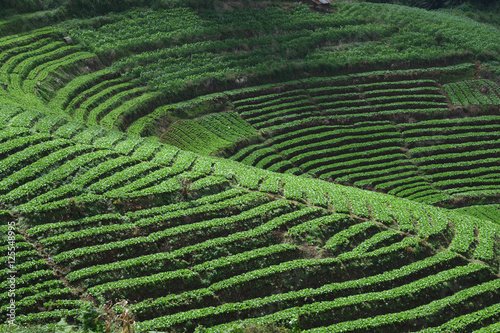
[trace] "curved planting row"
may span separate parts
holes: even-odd
[[[419,117],[442,112],[447,108],[446,100],[439,89],[435,80],[426,79],[416,80],[401,80],[396,72],[391,79],[377,77],[377,73],[366,73],[363,75],[353,76],[349,78],[305,80],[302,84],[294,83],[278,86],[274,92],[264,88],[261,95],[240,99],[232,98],[235,109],[246,120],[257,129],[279,131],[279,125],[298,120],[306,120],[311,117],[320,116],[334,120],[352,122],[373,119],[392,119],[396,117]]]
[[[79,313],[82,302],[77,294],[55,274],[53,265],[47,258],[40,256],[34,245],[26,240],[25,235],[17,226],[17,221],[10,216],[2,219],[0,245],[4,254],[2,258],[2,269],[0,273],[2,281],[1,285],[3,291],[0,295],[1,313],[2,323],[11,318],[7,314],[15,314],[16,325],[42,321],[56,322],[68,316],[74,316]]]
[[[229,111],[212,114],[192,120],[179,120],[173,123],[165,133],[163,133],[160,139],[178,147],[206,155],[217,152],[219,150],[235,144],[240,140],[257,132],[251,125],[246,122],[235,112]]]
[[[494,197],[498,196],[498,167],[500,162],[498,153],[499,145],[500,128],[498,116],[481,116],[465,118],[432,120],[409,124],[402,124],[398,125],[409,149],[408,153],[423,175],[437,188],[453,196],[483,197],[482,196]]]
[[[166,163],[179,166],[181,171],[192,166],[193,172],[181,178],[194,180],[201,175],[207,175],[229,177],[233,173],[236,177],[239,185],[250,189],[265,190],[297,201],[325,207],[330,207],[340,213],[345,212],[367,217],[376,216],[377,220],[392,224],[396,221],[389,216],[396,214],[396,220],[404,220],[402,211],[395,212],[392,204],[392,213],[384,215],[387,206],[377,209],[374,202],[368,203],[353,196],[358,190],[342,188],[342,192],[333,192],[327,185],[339,190],[337,186],[312,180],[301,179],[299,183],[312,182],[307,186],[294,186],[294,182],[283,176],[253,169],[252,172],[241,172],[233,168],[238,165],[218,160],[211,167],[208,161],[192,164],[196,159],[196,155],[184,152],[180,154],[178,149],[167,146],[163,148],[159,145],[154,150],[155,145],[148,146],[144,140],[129,138],[114,144],[110,153],[105,150],[101,154],[109,154],[105,161],[99,162],[100,155],[89,151],[97,149],[90,140],[83,144],[82,139],[88,131],[84,130],[70,140],[53,139],[47,134],[34,134],[21,128],[7,127],[2,135],[5,139],[2,150],[5,158],[2,162],[12,166],[5,172],[11,176],[4,178],[4,196],[15,197],[26,202],[33,194],[28,193],[26,197],[21,196],[22,191],[15,186],[26,179],[35,178],[37,169],[28,165],[31,157],[36,163],[43,164],[47,161],[47,166],[55,168],[51,177],[57,176],[62,180],[70,176],[73,169],[70,165],[78,166],[76,156],[82,156],[100,166],[85,173],[80,172],[77,178],[72,178],[75,184],[81,184],[96,194],[112,191],[119,194],[120,177],[129,176],[127,188],[137,189],[133,182],[134,172],[161,173],[170,174],[168,170],[158,169],[157,163]],[[42,156],[50,156],[51,150],[62,156],[60,151],[79,155],[70,155],[72,160],[66,162],[61,170],[56,158],[46,159]],[[131,169],[118,174],[116,168],[120,163],[129,164]],[[107,178],[100,179],[107,171],[114,173]],[[147,178],[141,177],[138,181],[147,185]],[[137,154],[148,151],[149,156],[141,154],[142,158]],[[108,158],[119,158],[116,163]],[[48,168],[38,172],[49,173]],[[422,223],[423,219],[419,216],[418,220]],[[131,157],[119,157],[118,154]],[[59,131],[55,131],[56,138]],[[339,196],[342,200],[335,199]]]
[[[12,97],[30,100],[33,106],[38,106],[42,105],[40,101],[36,102],[36,97],[46,100],[50,99],[53,89],[44,82],[64,68],[76,68],[85,66],[95,61],[95,54],[88,52],[80,51],[79,47],[68,45],[56,37],[60,32],[56,29],[48,29],[46,28],[29,32],[24,38],[17,38],[9,43],[10,37],[5,37],[0,40],[0,44],[4,44],[1,56],[0,78],[4,83]]]
[[[222,332],[235,323],[251,326],[276,323],[313,332],[432,331],[494,331],[500,318],[500,229],[493,211],[486,208],[452,211],[416,202],[447,203],[463,195],[497,197],[498,120],[493,116],[431,122],[428,118],[447,118],[450,113],[444,90],[454,104],[495,104],[498,87],[489,81],[455,81],[472,77],[473,64],[415,70],[371,72],[345,76],[312,78],[203,96],[197,100],[158,107],[161,103],[264,81],[275,82],[284,77],[334,73],[354,64],[387,67],[389,63],[447,63],[451,56],[464,57],[463,50],[496,52],[497,33],[471,23],[463,30],[462,21],[438,14],[422,17],[423,11],[363,4],[337,4],[336,15],[321,15],[299,5],[287,12],[275,7],[221,12],[174,8],[166,10],[136,10],[85,23],[68,23],[71,37],[93,54],[61,41],[57,30],[45,29],[0,39],[0,132],[0,246],[7,252],[16,241],[15,265],[10,266],[10,254],[1,258],[4,291],[16,284],[16,320],[22,323],[56,322],[65,317],[76,318],[86,301],[98,306],[126,299],[137,322],[137,331],[193,331],[201,326],[209,332]],[[178,147],[160,144],[157,139],[128,135],[111,129],[127,130],[128,134],[154,134]],[[388,192],[411,200],[339,185],[334,182]],[[12,295],[0,294],[3,321]],[[94,54],[118,61],[106,70]],[[210,154],[231,155],[233,161],[216,158]],[[444,31],[434,44],[434,31]],[[466,101],[452,92],[463,90]],[[411,48],[404,44],[412,37]]]
[[[329,78],[315,78],[226,92],[226,96],[243,119],[262,132],[268,140],[249,141],[240,145],[236,152],[233,148],[231,159],[264,169],[293,174],[306,173],[318,178],[366,188],[374,188],[397,196],[428,203],[442,203],[453,204],[454,197],[461,196],[457,177],[466,178],[463,183],[468,185],[463,195],[473,196],[475,181],[481,193],[493,197],[497,186],[495,142],[498,138],[496,119],[486,116],[454,120],[436,120],[428,122],[434,126],[424,129],[429,118],[445,115],[448,111],[446,100],[437,81],[430,78],[447,76],[447,80],[468,70],[468,64],[443,68],[432,68],[428,70],[410,70],[385,73],[376,72]],[[424,147],[435,143],[445,149],[444,154],[448,153],[446,145],[461,144],[457,149],[463,150],[462,144],[486,148],[461,164],[446,163],[429,147]],[[192,150],[197,148],[181,143],[199,140],[210,142],[217,141],[192,131],[183,135],[184,125],[174,131],[175,124],[170,131],[176,133],[175,139],[169,134],[163,138],[168,142]],[[484,123],[480,132],[470,131],[469,119]],[[439,168],[435,162],[424,166],[420,161],[420,156],[429,156],[428,161],[439,160]],[[213,152],[218,147],[229,146],[225,141],[209,151]],[[490,84],[484,81],[470,81],[482,89],[479,83]],[[454,173],[454,167],[467,170]],[[478,159],[482,155],[487,159]]]
[[[478,80],[470,80],[447,84],[443,86],[451,101],[455,105],[459,105],[466,106],[470,104],[479,105],[500,105],[500,88],[496,83],[486,79],[482,79]]]
[[[445,172],[430,176],[428,172],[433,165],[425,166],[413,161],[413,150],[420,151],[426,143],[425,131],[407,130],[408,126],[400,121],[410,117],[422,117],[421,108],[412,102],[443,103],[444,99],[435,80],[424,78],[445,75],[452,75],[468,69],[467,64],[445,68],[394,72],[390,75],[374,72],[334,78],[318,78],[286,83],[279,86],[268,85],[262,88],[244,89],[227,93],[224,98],[229,99],[244,120],[233,112],[214,114],[192,120],[183,120],[173,123],[161,138],[178,147],[209,155],[223,149],[241,149],[232,159],[261,168],[293,174],[308,173],[322,179],[368,188],[375,188],[394,195],[429,203],[449,202],[453,196],[474,195],[476,189],[490,197],[495,195],[496,177],[494,173],[494,160],[476,161],[458,176],[465,178],[463,195],[458,188],[460,181],[451,179],[453,173]],[[58,91],[51,105],[66,106],[67,112],[91,125],[102,125],[107,128],[125,125],[126,114],[132,115],[158,97],[153,93],[145,93],[145,88],[137,88],[114,75],[111,71],[105,70],[79,77]],[[495,149],[493,142],[498,136],[494,124],[483,127],[483,133],[462,133],[453,139],[448,135],[433,136],[432,141],[456,143],[481,137],[488,141],[486,146]],[[250,145],[244,141],[255,133],[254,127],[266,130],[272,141]],[[90,137],[107,136],[97,126],[77,135],[76,139],[88,145]],[[103,148],[120,139],[118,134],[111,138],[98,140]],[[139,94],[137,98],[123,103],[122,97],[130,93]],[[397,118],[383,122],[374,120],[389,114]],[[445,112],[432,107],[422,114]],[[466,123],[461,128],[454,128],[457,133],[467,131]],[[422,79],[406,80],[409,73]],[[138,121],[133,131],[143,132]],[[352,127],[335,125],[340,123],[353,123]],[[51,125],[56,126],[58,120],[54,118]],[[372,119],[362,124],[358,120]],[[449,163],[440,167],[453,167]],[[340,110],[336,116],[331,113]]]
[[[108,129],[128,127],[129,123],[124,123],[124,119],[136,117],[142,110],[151,106],[158,97],[158,93],[152,93],[145,87],[138,87],[121,78],[119,73],[111,69],[99,69],[103,67],[94,53],[80,51],[78,46],[68,45],[56,36],[61,33],[55,29],[42,29],[33,31],[25,37],[13,39],[6,37],[0,39],[0,46],[4,44],[0,58],[0,79],[3,83],[12,97],[31,101],[31,107],[39,109],[45,107],[40,101],[48,101],[48,107],[57,112],[63,112],[91,125],[100,125]]]
[[[496,223],[500,223],[500,205],[496,204],[490,205],[479,205],[466,207],[458,209],[456,211],[469,215],[479,218],[488,220],[492,221]]]
[[[143,323],[148,327],[171,327],[187,319],[195,320],[202,316],[214,322],[218,316],[230,316],[233,311],[250,312],[271,305],[291,304],[289,308],[281,309],[269,315],[237,321],[243,324],[269,324],[275,322],[284,323],[294,321],[308,332],[347,332],[382,330],[387,331],[404,331],[443,324],[466,307],[464,303],[480,297],[488,304],[494,304],[493,299],[498,292],[499,285],[498,280],[480,278],[480,267],[473,264],[451,268],[436,272],[433,276],[414,280],[408,278],[407,283],[399,284],[398,278],[405,273],[418,274],[418,269],[427,266],[427,262],[438,261],[443,258],[430,257],[413,265],[403,266],[399,270],[391,271],[361,279],[330,284],[317,289],[302,290],[277,297],[270,297],[249,300],[241,304],[228,304],[224,306],[183,313],[185,319],[174,316]],[[451,296],[447,296],[446,284],[461,281],[466,285],[469,278],[479,278],[480,284],[458,290]],[[433,300],[422,298],[417,299],[416,295],[425,290],[438,293],[441,299]],[[304,304],[303,297],[307,294],[318,295],[321,300]],[[207,329],[210,332],[223,332],[228,323]],[[462,323],[455,326],[466,330],[475,323]],[[490,323],[495,321],[498,316],[498,312],[486,317]],[[352,294],[352,291],[367,286],[366,292]],[[378,290],[378,284],[386,285],[388,289]],[[361,313],[372,316],[359,319]],[[480,313],[483,307],[472,310]],[[356,286],[354,290],[349,289]]]
[[[134,138],[35,113],[27,123],[27,113],[20,108],[3,108],[0,135],[0,161],[2,165],[1,204],[24,219],[18,239],[35,249],[25,255],[38,257],[41,266],[19,271],[23,278],[35,270],[61,271],[65,279],[35,282],[50,290],[32,298],[29,290],[19,309],[23,322],[53,322],[62,317],[77,315],[81,297],[91,297],[98,303],[128,299],[140,330],[193,329],[200,324],[217,331],[233,321],[243,320],[247,324],[290,321],[298,314],[302,329],[314,329],[338,323],[339,327],[362,317],[350,310],[362,306],[366,318],[386,313],[418,313],[421,308],[443,309],[449,315],[435,317],[432,326],[445,325],[451,316],[478,313],[496,304],[498,279],[489,268],[498,268],[498,226],[479,219],[381,194],[366,192],[317,180],[277,174],[212,157],[205,157],[140,138]],[[421,325],[417,316],[385,323],[393,331]],[[455,306],[452,300],[462,299],[466,302],[475,297],[483,298],[472,307]],[[467,262],[466,257],[487,261],[492,266]],[[219,120],[223,123],[235,116],[228,114]],[[42,304],[52,310],[42,315]],[[494,313],[487,317],[495,321],[499,316]],[[342,303],[345,311],[337,312]],[[443,249],[439,255],[433,248]]]

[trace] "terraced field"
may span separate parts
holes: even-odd
[[[252,134],[262,133],[265,137],[238,150],[228,149],[224,152],[232,160],[273,171],[308,176],[342,184],[375,190],[421,202],[450,206],[469,201],[468,205],[487,197],[498,198],[498,158],[500,131],[498,109],[491,101],[475,102],[480,109],[474,109],[475,114],[468,115],[455,104],[439,81],[462,75],[474,67],[471,63],[449,67],[385,72],[372,72],[336,78],[305,80],[226,93],[234,108],[229,113],[238,115],[255,129]],[[164,137],[167,141],[190,150],[203,152],[180,143],[185,134],[171,130]],[[498,90],[499,86],[490,79],[468,81],[481,86],[487,84]],[[421,77],[414,80],[403,80],[405,76]],[[218,136],[213,142],[221,142]]]
[[[286,331],[316,332],[497,332],[500,319],[500,155],[499,79],[483,69],[478,55],[485,49],[499,59],[498,29],[445,14],[390,5],[339,3],[329,15],[312,12],[304,5],[296,8],[234,9],[225,13],[179,5],[154,11],[146,8],[84,20],[68,20],[50,27],[0,37],[0,222],[2,255],[0,321],[26,325],[57,323],[62,317],[73,323],[90,307],[99,308],[125,300],[134,318],[137,332],[229,332],[233,329],[280,326]],[[439,42],[431,43],[436,27],[443,29]],[[417,40],[432,44],[417,46]]]
[[[428,326],[452,325],[460,312],[476,320],[459,324],[473,327],[480,318],[482,325],[498,318],[497,304],[498,238],[500,228],[494,223],[402,199],[305,178],[275,174],[217,158],[199,156],[173,147],[127,139],[103,148],[98,145],[115,134],[109,132],[98,138],[86,128],[63,137],[61,129],[73,124],[70,120],[57,129],[36,131],[48,116],[43,116],[34,124],[22,127],[17,121],[26,111],[2,109],[4,115],[1,132],[2,162],[1,201],[17,219],[4,210],[5,231],[8,221],[17,221],[16,238],[18,253],[17,269],[22,296],[16,304],[19,322],[38,322],[77,314],[84,293],[97,301],[128,299],[142,329],[194,328],[199,324],[217,327],[231,321],[243,319],[247,322],[289,321],[298,316],[303,330],[333,325],[332,330],[346,326],[404,330],[421,326],[423,315]],[[403,321],[385,313],[396,304]],[[432,323],[426,318],[435,312],[437,317]],[[485,263],[469,262],[468,258],[480,259]],[[360,309],[354,318],[350,307]],[[400,304],[412,304],[412,308],[402,309]],[[43,251],[33,249],[33,244],[43,247]]]

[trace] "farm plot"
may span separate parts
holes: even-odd
[[[76,140],[86,129],[80,129],[79,134],[62,138],[50,126],[42,133],[30,132],[46,119],[42,114],[36,123],[14,123],[15,117],[0,130],[1,163],[8,165],[2,177],[2,205],[25,219],[17,239],[31,265],[19,264],[20,279],[34,278],[44,291],[32,296],[32,288],[26,288],[26,297],[21,301],[22,321],[28,323],[56,321],[60,318],[76,316],[83,295],[91,295],[99,303],[127,298],[142,330],[193,329],[200,324],[216,331],[235,320],[251,323],[285,322],[300,313],[300,326],[305,329],[318,329],[332,325],[368,325],[363,319],[398,309],[383,325],[394,331],[419,325],[420,311],[446,311],[447,316],[435,317],[432,326],[444,325],[455,316],[478,313],[497,304],[498,279],[490,269],[496,265],[497,227],[484,221],[381,194],[366,192],[320,181],[275,174],[228,161],[200,156],[168,146],[149,146],[129,138],[111,139],[106,150],[92,140],[85,144]],[[455,252],[487,261],[492,265],[470,263]],[[342,304],[349,309],[364,308],[362,318],[350,311],[337,311]],[[437,254],[424,239],[443,249],[450,246],[449,250]],[[464,305],[476,296],[483,300],[472,308]],[[56,268],[64,273],[66,283],[51,274]],[[493,312],[483,324],[497,320],[499,313]],[[149,149],[153,151],[139,159],[136,154]],[[464,327],[479,327],[476,322],[461,323]],[[368,324],[374,327],[383,323],[381,319]],[[32,247],[44,248],[43,255]],[[479,240],[474,242],[474,233],[479,233]],[[42,305],[52,310],[44,313]],[[405,320],[395,319],[408,314]]]
[[[445,90],[452,103],[456,105],[468,106],[469,104],[480,105],[500,105],[500,88],[496,83],[486,79],[480,79],[478,80],[468,80],[444,85]]]
[[[414,124],[404,124],[398,125],[408,145],[411,159],[427,179],[437,188],[452,196],[459,196],[476,197],[489,196],[494,197],[498,195],[498,181],[499,177],[498,170],[499,163],[498,154],[500,129],[498,122],[500,118],[496,116],[481,116],[466,118],[422,121]]]
[[[453,67],[410,71],[396,71],[383,75],[377,72],[330,78],[313,78],[298,82],[288,82],[274,87],[264,86],[260,95],[256,88],[247,91],[241,90],[228,93],[237,113],[255,127],[267,134],[268,140],[263,143],[250,144],[236,153],[230,158],[250,165],[291,174],[308,174],[325,180],[367,188],[375,188],[391,194],[427,203],[436,203],[450,201],[450,195],[432,185],[406,152],[409,145],[397,124],[404,124],[409,119],[424,119],[447,112],[447,104],[436,80],[425,78],[446,73],[452,75],[457,70],[466,70],[467,64]],[[409,73],[422,79],[407,80]],[[301,106],[309,105],[310,111],[302,111]]]
[[[16,43],[10,42],[8,37],[0,38],[0,42],[3,46],[1,56],[0,79],[7,86],[10,96],[16,98],[20,101],[31,101],[31,106],[36,109],[43,109],[48,106],[51,110],[69,115],[90,125],[100,125],[109,129],[122,128],[124,116],[132,117],[142,109],[151,105],[151,100],[158,98],[157,94],[148,91],[147,87],[141,87],[131,83],[121,77],[121,74],[111,69],[102,69],[103,65],[99,61],[94,53],[81,51],[79,47],[68,45],[64,42],[54,37],[60,32],[56,29],[41,29],[32,32],[24,38],[20,38]],[[63,75],[62,72],[76,72],[81,75],[73,76],[71,80],[66,77],[70,74]],[[48,102],[45,107],[43,102]]]
[[[164,0],[157,8],[139,8],[102,17],[60,23],[62,28],[47,28],[0,38],[0,241],[2,250],[0,318],[5,322],[10,301],[9,287],[16,286],[16,319],[19,324],[55,323],[64,317],[71,321],[82,315],[82,307],[99,307],[125,299],[135,318],[137,331],[225,332],[231,327],[276,324],[309,332],[403,332],[496,331],[500,320],[500,227],[498,219],[499,148],[498,85],[486,79],[476,79],[476,58],[498,54],[498,32],[473,21],[407,7],[360,3],[333,4],[333,15],[322,15],[298,4],[286,10],[278,6],[221,11],[182,6]],[[70,34],[73,44],[62,41],[62,32]]]
[[[482,205],[472,206],[456,209],[456,211],[482,219],[486,219],[492,221],[496,223],[500,223],[500,205],[496,204],[490,205]]]

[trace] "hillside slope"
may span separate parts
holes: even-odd
[[[487,61],[498,59],[498,31],[466,19],[397,6],[368,4],[337,4],[327,16],[312,12],[305,7],[220,11],[195,9],[185,6],[153,11],[147,8],[85,20],[75,20],[0,38],[0,211],[4,293],[0,294],[2,323],[7,321],[12,297],[8,289],[15,289],[16,324],[56,323],[60,318],[77,319],[89,303],[96,308],[125,299],[136,320],[137,331],[188,331],[226,332],[236,325],[251,327],[276,323],[291,328],[297,325],[306,332],[496,332],[500,318],[500,235],[498,170],[500,93],[497,78],[484,70]]]
[[[211,157],[204,157],[172,147],[126,137],[105,148],[98,143],[114,140],[115,132],[97,135],[95,129],[18,108],[2,108],[2,179],[0,186],[5,222],[16,220],[19,234],[16,245],[27,249],[17,255],[18,287],[26,290],[17,304],[19,322],[52,319],[77,313],[79,297],[91,297],[97,302],[127,298],[143,327],[150,329],[182,328],[197,324],[209,326],[238,319],[257,317],[264,321],[292,319],[300,314],[303,329],[332,325],[334,316],[341,326],[355,319],[380,315],[384,318],[395,310],[414,313],[406,320],[373,321],[370,326],[398,330],[421,326],[422,308],[404,308],[403,304],[430,307],[428,311],[440,313],[430,325],[440,325],[458,315],[469,315],[495,303],[499,278],[492,272],[498,272],[499,225],[424,204],[320,181],[278,174]],[[365,304],[354,318],[348,310],[344,319],[335,309],[350,304]],[[58,127],[41,127],[49,122],[60,123]],[[39,283],[40,290],[27,287]]]

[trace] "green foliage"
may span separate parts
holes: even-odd
[[[353,5],[337,4],[337,14],[333,16],[323,16],[311,13],[303,6],[298,6],[290,13],[271,7],[265,10],[237,9],[225,12],[221,16],[217,11],[205,10],[201,16],[187,7],[154,12],[149,11],[133,12],[126,20],[114,22],[97,29],[72,29],[72,36],[101,56],[121,58],[114,66],[118,69],[133,68],[126,73],[129,78],[140,78],[140,82],[167,92],[169,99],[185,99],[191,96],[269,80],[277,81],[303,75],[304,71],[321,74],[338,72],[347,66],[363,66],[369,63],[378,64],[411,60],[424,61],[457,57],[467,58],[466,48],[479,52],[486,48],[495,52],[494,34],[488,32],[490,45],[468,44],[469,37],[457,38],[455,29],[464,24],[455,17],[425,13],[433,17],[432,29],[423,22],[422,11],[405,8],[405,14],[421,17],[405,31],[395,29],[395,25],[406,19],[400,12],[387,15],[381,5]],[[387,24],[367,23],[365,11],[371,12]],[[341,44],[349,41],[346,49],[329,48],[324,45]],[[131,19],[137,27],[133,32],[127,28]],[[483,28],[470,21],[471,30]],[[220,40],[209,37],[218,35],[225,36]],[[435,35],[436,30],[443,31],[441,37]],[[130,55],[131,48],[140,54]],[[251,36],[245,36],[245,31],[252,31]],[[393,7],[386,7],[390,13]],[[480,35],[485,38],[486,31]],[[275,29],[283,33],[274,33]],[[150,53],[151,48],[158,49]],[[189,62],[183,60],[189,57]]]
[[[348,3],[335,3],[329,15],[312,12],[305,6],[253,8],[214,9],[214,3],[192,1],[178,7],[175,1],[131,2],[68,0],[58,12],[76,16],[95,15],[147,5],[124,13],[64,23],[76,45],[67,46],[60,40],[61,30],[46,29],[0,38],[0,99],[0,235],[0,249],[7,253],[16,242],[16,307],[19,325],[80,320],[84,330],[100,331],[115,324],[95,319],[121,316],[132,323],[125,300],[115,314],[112,303],[99,310],[80,300],[92,297],[101,304],[128,298],[139,330],[275,332],[324,331],[416,331],[423,319],[438,330],[496,329],[493,321],[498,319],[498,254],[500,230],[493,207],[453,211],[418,203],[470,204],[457,199],[463,195],[483,203],[498,199],[498,117],[494,115],[500,94],[495,78],[480,79],[480,61],[498,59],[498,32],[463,18],[401,6]],[[330,180],[406,197],[410,200],[326,182]],[[0,272],[2,290],[9,290],[11,273],[6,265]],[[148,138],[129,135],[157,135],[189,152]],[[3,291],[1,320],[5,320],[10,293]],[[233,153],[232,161],[196,154]],[[445,92],[458,108],[450,110]],[[2,256],[0,262],[9,263],[9,256]],[[0,31],[10,23],[0,21]]]

